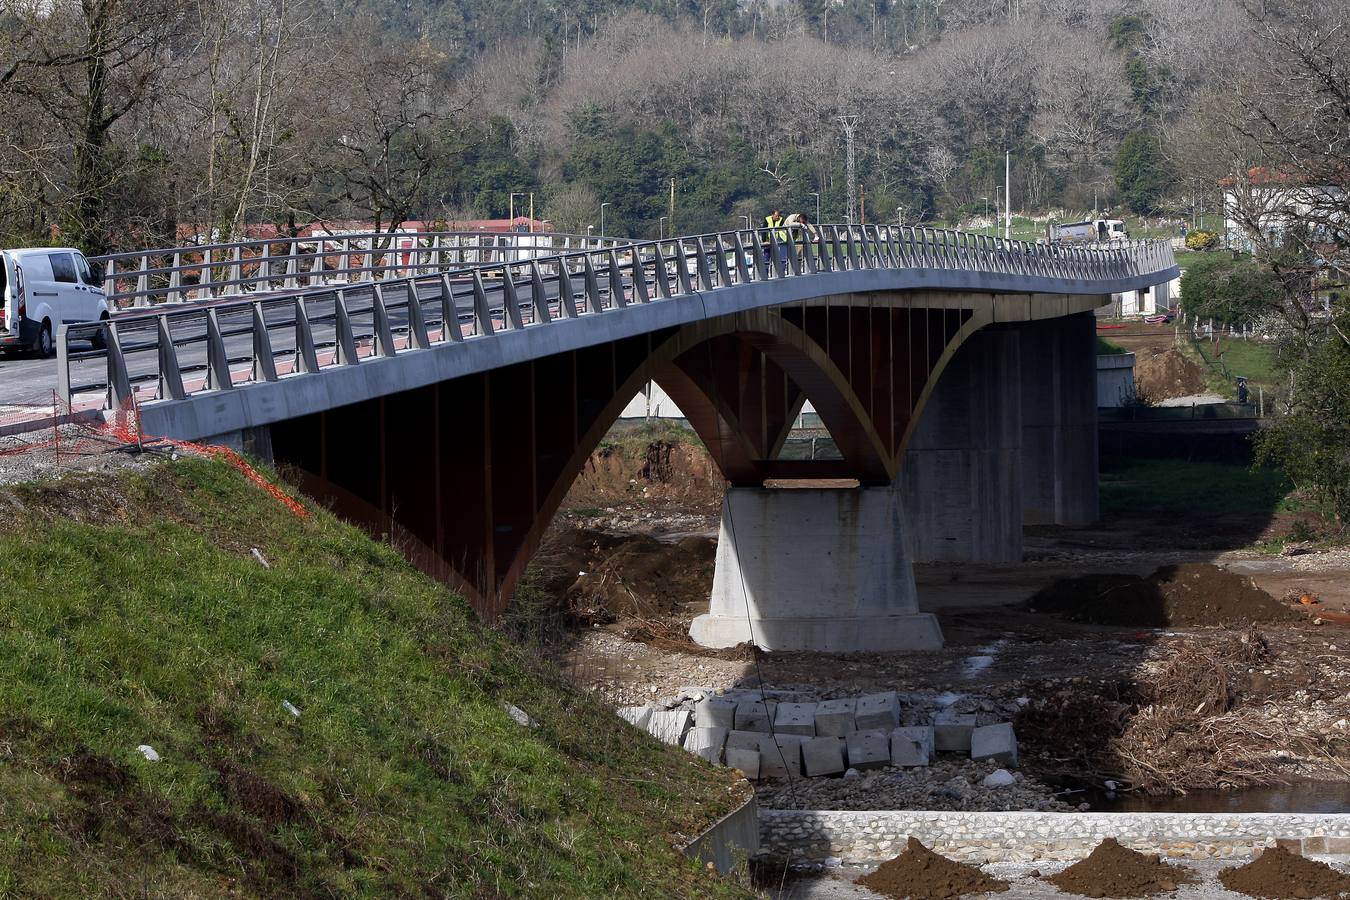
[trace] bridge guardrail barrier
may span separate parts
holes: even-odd
[[[350,280],[351,276],[371,276],[380,280],[432,273],[448,268],[523,261],[575,249],[602,248],[629,243],[626,239],[547,232],[370,232],[287,237],[115,253],[90,259],[103,268],[103,285],[111,306],[139,307],[213,297],[224,288],[239,294],[272,290],[289,291],[330,285],[336,280]]]
[[[104,407],[116,409],[139,401],[171,400],[358,363],[364,359],[489,338],[498,332],[546,326],[558,318],[581,318],[735,285],[862,269],[951,269],[1083,281],[1116,281],[1165,273],[1176,265],[1167,242],[1060,247],[922,227],[831,224],[793,228],[788,241],[780,242],[773,231],[753,229],[618,244],[522,260],[473,265],[427,274],[300,290],[290,295],[228,301],[210,306],[164,307],[103,322],[65,325],[58,336],[58,393],[69,403],[101,393]],[[82,351],[71,346],[101,336],[105,349]]]

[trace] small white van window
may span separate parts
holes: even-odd
[[[75,254],[75,262],[79,279],[86,285],[93,287],[100,286],[98,279],[95,277],[90,264],[82,254]]]
[[[49,258],[53,274],[53,280],[60,283],[77,283],[77,277],[75,264],[71,253],[51,253]]]

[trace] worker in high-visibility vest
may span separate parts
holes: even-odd
[[[788,235],[786,228],[784,228],[785,220],[779,209],[775,208],[770,214],[765,217],[766,230],[765,235],[764,261],[767,266],[772,258],[772,246],[771,237],[778,242],[778,253],[781,258],[786,256],[786,243]]]

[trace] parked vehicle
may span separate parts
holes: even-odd
[[[55,337],[62,324],[106,320],[111,316],[100,275],[80,251],[73,248],[28,248],[0,251],[0,350],[31,349],[45,358],[55,351]],[[92,339],[96,348],[102,346],[101,334]]]
[[[1108,242],[1114,240],[1127,240],[1129,236],[1122,220],[1098,218],[1079,222],[1056,224],[1048,224],[1047,229],[1047,238],[1050,244],[1060,244],[1094,242]]]

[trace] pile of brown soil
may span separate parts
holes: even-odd
[[[898,856],[883,864],[874,872],[860,879],[858,883],[875,892],[899,900],[910,897],[914,900],[946,900],[967,894],[999,892],[1008,890],[1007,883],[986,875],[974,866],[955,862],[931,851],[915,838],[909,837],[905,850]]]
[[[649,619],[683,614],[688,603],[706,603],[711,591],[716,545],[708,538],[691,536],[670,544],[645,535],[618,535],[591,529],[562,529],[551,535],[536,556],[530,585],[565,608],[576,625],[607,624],[621,618]]]
[[[1203,370],[1200,365],[1174,349],[1159,351],[1142,349],[1136,352],[1135,377],[1137,395],[1150,401],[1155,401],[1204,393],[1206,389]]]
[[[1039,591],[1028,603],[1029,609],[1061,615],[1071,620],[1100,624],[1160,627],[1178,625],[1241,625],[1302,620],[1300,613],[1276,600],[1247,577],[1207,564],[1164,565],[1146,578],[1119,574],[1094,574],[1061,580]]]
[[[1311,898],[1330,898],[1336,900],[1350,896],[1350,876],[1338,871],[1324,863],[1297,856],[1280,847],[1267,849],[1257,858],[1248,864],[1222,871],[1218,877],[1225,888],[1254,897],[1276,900],[1307,900]]]
[[[1155,855],[1145,854],[1123,847],[1113,838],[1106,838],[1089,856],[1047,880],[1063,891],[1092,898],[1118,898],[1145,897],[1176,890],[1179,885],[1193,881],[1192,875],[1174,866],[1163,862]]]
[[[602,447],[592,454],[564,500],[564,509],[640,501],[676,505],[689,511],[715,513],[720,507],[724,484],[724,480],[708,453],[702,446],[680,441],[656,440],[645,445],[611,444]]]

